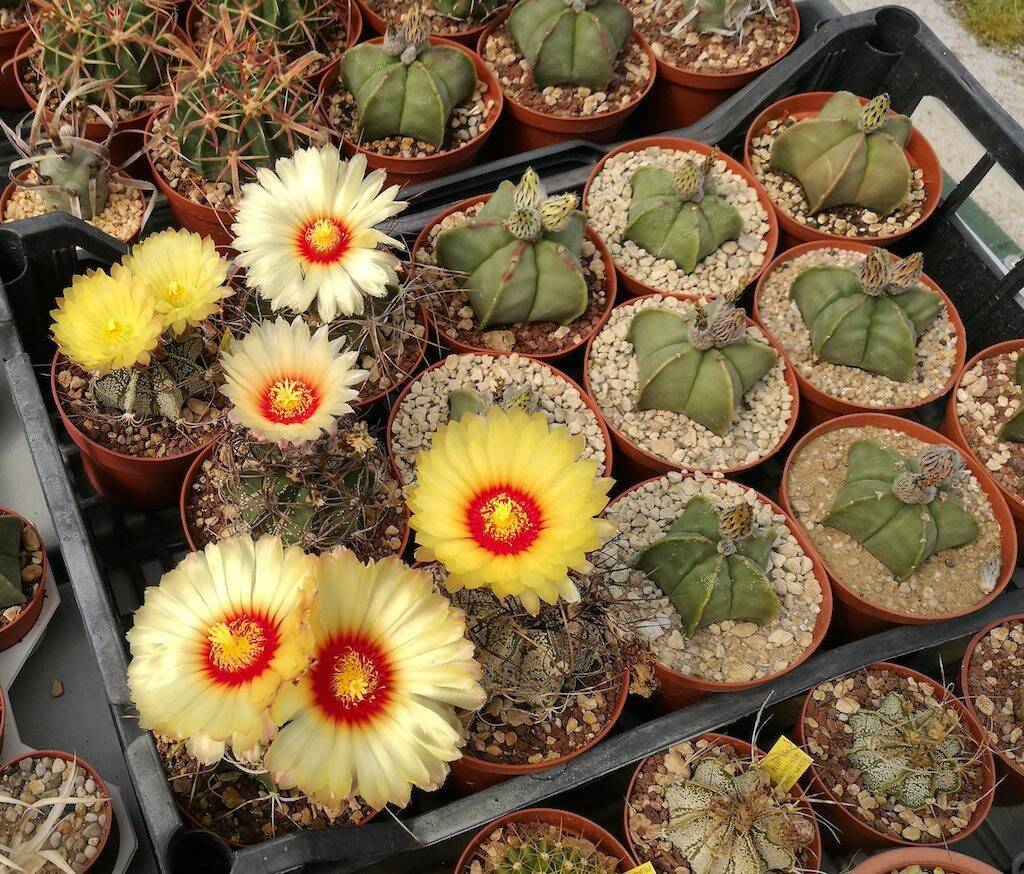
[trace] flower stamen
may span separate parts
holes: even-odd
[[[237,615],[219,620],[208,628],[206,638],[208,645],[206,656],[211,677],[223,685],[240,685],[263,671],[270,662],[277,648],[278,639],[274,628],[258,616],[248,615]]]
[[[113,345],[122,345],[130,339],[131,335],[131,326],[127,323],[116,318],[112,317],[108,319],[104,329],[104,337],[107,342]]]
[[[178,307],[187,302],[189,294],[189,288],[183,283],[173,280],[167,284],[162,296],[162,299],[171,306]]]
[[[272,382],[266,392],[266,415],[277,423],[301,422],[306,420],[316,409],[318,399],[316,389],[301,378],[281,377]]]
[[[469,506],[469,526],[478,543],[493,554],[512,555],[527,549],[535,540],[541,530],[541,519],[539,509],[535,501],[527,495],[516,490],[507,488],[498,488],[479,495]]]
[[[334,693],[344,705],[353,706],[373,696],[380,683],[380,675],[374,663],[366,656],[349,647],[343,654],[339,655],[335,662],[333,685]]]
[[[336,219],[330,216],[317,218],[307,222],[300,230],[298,243],[301,254],[308,261],[319,264],[333,263],[340,259],[348,250],[351,242],[351,235],[347,227]]]

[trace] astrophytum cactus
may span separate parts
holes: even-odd
[[[834,364],[851,366],[901,382],[909,381],[914,372],[917,361],[917,341],[944,307],[940,296],[920,284],[922,257],[919,253],[900,261],[884,250],[875,248],[856,268],[825,264],[814,266],[800,273],[790,286],[790,296],[796,304],[809,331],[812,348],[820,359]]]
[[[1015,412],[1005,423],[999,432],[1000,439],[1011,442],[1024,443],[1024,401],[1022,401]],[[1014,372],[1014,382],[1019,386],[1024,387],[1024,352],[1018,354]]]
[[[371,141],[391,136],[412,138],[439,148],[443,145],[452,109],[471,97],[478,85],[474,63],[466,52],[449,46],[429,44],[429,26],[419,7],[414,5],[405,15],[398,26],[388,26],[381,44],[363,43],[350,49],[342,56],[341,71],[343,85],[354,97],[358,110],[358,129],[362,140]]]
[[[967,474],[961,454],[952,447],[940,444],[929,447],[912,459],[868,439],[860,439],[850,445],[844,482],[823,522],[848,534],[887,567],[897,581],[913,574],[934,553],[972,543],[979,535],[978,523],[954,492]]]
[[[438,12],[447,17],[458,21],[471,22],[478,22],[491,15],[504,5],[503,0],[431,0],[431,6]]]
[[[637,358],[639,391],[638,410],[657,409],[682,413],[719,436],[724,434],[736,418],[736,412],[746,392],[777,363],[778,353],[769,345],[745,338],[746,324],[743,311],[728,304],[720,305],[709,320],[704,307],[697,303],[692,320],[670,309],[644,308],[633,317],[628,334]]]
[[[596,91],[605,89],[611,80],[616,59],[633,28],[633,14],[617,0],[523,0],[515,5],[507,20],[507,27],[517,49],[531,69],[535,87],[539,90],[549,86],[570,85],[586,87]]]
[[[753,511],[749,504],[741,503],[725,511],[719,511],[708,498],[696,497],[687,502],[680,517],[673,523],[666,536],[645,547],[634,560],[634,566],[648,575],[669,598],[679,614],[688,633],[727,619],[767,624],[777,613],[778,599],[766,575],[776,535],[773,531],[754,532],[753,527]]]
[[[435,248],[438,265],[458,273],[468,295],[479,327],[485,329],[506,325],[548,320],[564,326],[582,315],[588,307],[588,290],[580,262],[586,217],[576,207],[578,198],[572,193],[547,198],[536,172],[528,168],[518,186],[504,180],[480,211],[460,226],[449,228],[438,235]]]
[[[685,15],[681,23],[690,24],[697,32],[717,34],[734,39],[741,39],[744,35],[744,25],[749,17],[758,13],[768,13],[774,18],[777,14],[772,0],[684,0]]]
[[[499,398],[488,398],[474,388],[466,387],[450,392],[448,397],[449,421],[456,421],[464,415],[485,415],[490,408],[495,405],[507,411],[519,409],[531,414],[537,407],[536,393],[529,387],[508,386]]]
[[[907,116],[889,113],[889,95],[880,95],[862,107],[857,98],[849,92],[837,92],[823,107],[817,117],[799,121],[777,135],[771,148],[770,167],[796,177],[803,188],[811,214],[833,207],[847,205],[869,209],[883,216],[890,214],[909,196],[912,170],[904,150],[913,126]]]
[[[717,158],[717,150],[713,150],[700,165],[688,159],[675,174],[661,167],[645,166],[635,171],[631,180],[632,194],[624,236],[658,259],[670,259],[684,272],[691,273],[700,261],[719,248],[724,242],[738,238],[743,233],[743,220],[736,208],[714,193],[714,184],[709,175]]]

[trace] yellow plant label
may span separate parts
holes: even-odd
[[[814,759],[785,736],[781,736],[759,765],[782,790],[789,791],[812,763]]]
[[[626,872],[626,874],[657,874],[651,862],[645,862],[640,865]]]

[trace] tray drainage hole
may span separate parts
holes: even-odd
[[[878,10],[875,15],[875,27],[868,44],[880,51],[892,54],[901,54],[908,41],[916,37],[920,29],[920,23],[915,15],[903,9],[892,7],[885,7]]]
[[[209,831],[196,829],[197,830],[179,830],[172,838],[168,847],[169,868],[172,874],[229,874],[232,866],[232,850],[221,837]]]

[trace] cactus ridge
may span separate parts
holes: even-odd
[[[752,532],[752,509],[745,503],[726,511],[719,511],[708,498],[696,497],[687,502],[682,513],[665,536],[645,547],[633,561],[634,567],[645,572],[669,598],[682,619],[686,632],[691,635],[700,628],[728,619],[750,621],[763,625],[772,621],[777,613],[778,599],[766,575],[772,548],[777,538],[774,532]]]
[[[296,56],[304,51],[313,49],[322,51],[327,48],[325,36],[337,28],[343,5],[339,6],[337,0],[202,0],[198,10],[217,26],[222,22],[226,13],[228,30],[237,34],[255,34],[264,42],[277,45],[287,56]]]
[[[890,253],[874,248],[857,269],[826,264],[813,266],[801,272],[791,284],[789,293],[810,333],[811,345],[819,359],[835,364],[854,367],[905,383],[913,376],[917,362],[917,342],[943,309],[943,302],[939,295],[919,284],[922,262],[919,254],[895,263]]]
[[[854,94],[843,91],[832,96],[816,117],[802,120],[785,129],[776,136],[771,149],[770,166],[797,179],[803,188],[811,215],[836,206],[855,206],[871,210],[882,216],[889,215],[910,196],[911,168],[904,150],[912,130],[911,120],[904,115],[890,114],[888,97],[882,94],[862,108]]]
[[[719,436],[727,432],[735,419],[744,396],[777,362],[778,354],[770,345],[747,339],[743,318],[743,331],[738,330],[743,311],[726,304],[719,308],[703,330],[699,320],[705,317],[701,308],[696,308],[694,321],[672,310],[652,308],[640,310],[632,319],[627,337],[633,345],[638,364],[639,410],[660,409],[684,414]]]
[[[1024,443],[1024,401],[1022,401],[1012,415],[1004,424],[1000,430],[999,435],[1000,439],[1011,442]],[[1019,386],[1024,387],[1024,351],[1018,354],[1014,372],[1014,382]]]
[[[910,458],[870,440],[860,439],[850,445],[844,482],[823,522],[851,536],[888,568],[897,581],[907,578],[926,562],[929,557],[942,550],[961,547],[974,542],[980,533],[978,522],[953,491],[964,475],[962,457],[951,447],[942,447],[942,454],[927,450],[915,458]]]
[[[612,874],[620,869],[617,860],[605,854],[591,841],[565,832],[562,828],[543,822],[532,824],[511,823],[505,826],[484,845],[480,852],[482,858],[470,867],[485,874]]]

